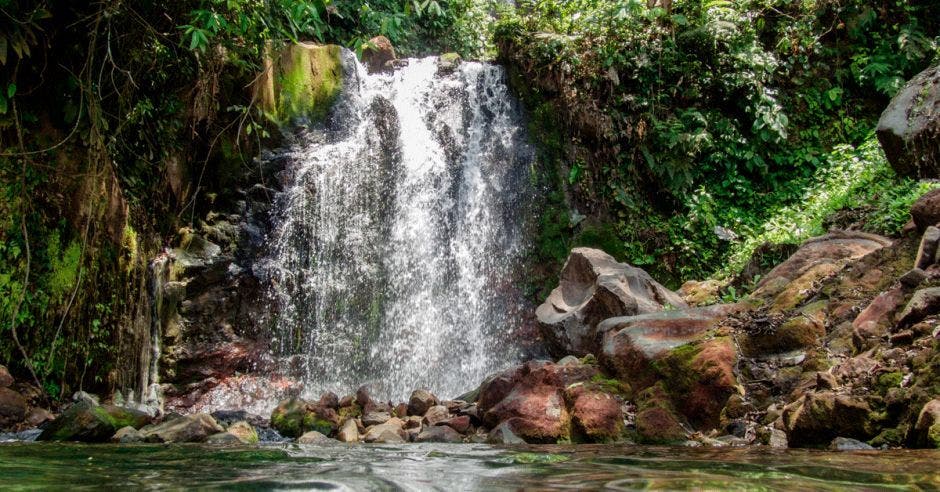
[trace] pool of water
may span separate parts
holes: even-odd
[[[97,445],[34,443],[0,443],[0,489],[97,489],[104,488],[163,489],[184,488],[225,489],[398,490],[478,490],[671,489],[830,490],[859,489],[940,490],[940,451],[878,451],[837,453],[805,450],[724,449],[618,446],[538,446],[496,447],[484,445],[413,444],[398,446],[372,445],[346,445],[304,446],[293,444],[271,444],[254,447],[214,447],[199,445]]]

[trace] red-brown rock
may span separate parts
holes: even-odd
[[[362,61],[370,73],[376,73],[388,71],[392,69],[391,62],[397,59],[394,47],[389,39],[384,36],[376,36],[368,41],[364,46],[362,52]]]
[[[27,406],[27,402],[25,398],[14,390],[3,386],[0,390],[0,428],[9,427],[23,421],[26,416]]]
[[[14,383],[14,379],[11,375],[6,367],[0,364],[0,388],[5,388],[9,387]]]
[[[866,340],[878,339],[888,334],[893,322],[894,315],[899,309],[904,300],[905,292],[900,286],[878,295],[855,319],[852,324],[853,328],[853,336],[857,341],[859,346],[863,346]]]
[[[593,442],[605,442],[615,440],[623,433],[623,414],[621,408],[621,402],[609,394],[592,389],[582,384],[573,386],[566,390],[566,398],[571,409],[572,421],[576,431],[586,436]]]
[[[466,433],[470,426],[470,416],[458,416],[437,423],[436,425],[444,425],[448,426],[452,428],[456,431],[462,434]]]

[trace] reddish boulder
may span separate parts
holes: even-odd
[[[909,443],[912,447],[921,448],[940,448],[940,398],[935,398],[924,406],[919,415],[915,425],[910,432],[909,439]]]
[[[854,337],[859,347],[865,346],[868,340],[879,339],[887,335],[893,324],[893,319],[904,300],[905,292],[900,286],[878,295],[855,319],[852,324]]]
[[[552,442],[569,437],[570,427],[569,413],[563,397],[564,389],[573,384],[589,381],[599,373],[597,367],[581,364],[559,365],[541,362],[531,362],[503,372],[483,384],[478,405],[485,423],[491,428],[511,420],[513,433],[530,442]]]
[[[913,205],[911,209],[911,216],[919,231],[924,231],[928,227],[940,224],[940,189],[934,189],[921,196]]]
[[[25,398],[14,390],[6,387],[0,387],[0,428],[10,427],[24,420],[28,406]]]
[[[684,440],[687,436],[683,421],[677,413],[661,384],[658,384],[640,393],[637,398],[638,408],[635,419],[637,436],[639,442],[651,444],[668,444]]]
[[[464,415],[455,417],[439,422],[434,425],[445,425],[452,428],[456,431],[460,433],[465,433],[469,430],[471,422],[469,416]]]
[[[615,440],[620,437],[623,431],[623,415],[620,401],[608,394],[588,387],[582,384],[577,384],[567,389],[565,395],[571,409],[572,423],[576,426],[574,430],[588,437],[591,442],[606,442]]]

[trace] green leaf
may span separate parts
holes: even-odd
[[[11,99],[12,99],[16,93],[17,88],[16,84],[12,83],[10,83],[7,88],[7,97]]]

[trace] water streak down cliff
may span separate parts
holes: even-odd
[[[329,389],[344,394],[367,382],[378,397],[406,398],[411,390],[423,386],[450,398],[475,386],[489,373],[515,361],[519,357],[511,335],[521,324],[522,298],[515,275],[525,247],[525,217],[532,198],[530,179],[533,151],[526,142],[518,106],[509,93],[501,67],[480,63],[464,63],[451,73],[441,73],[435,58],[412,60],[393,74],[369,75],[348,51],[343,54],[345,88],[326,124],[307,128],[287,151],[291,183],[277,199],[278,223],[270,240],[271,296],[276,349],[282,370],[301,378],[308,397]]]

